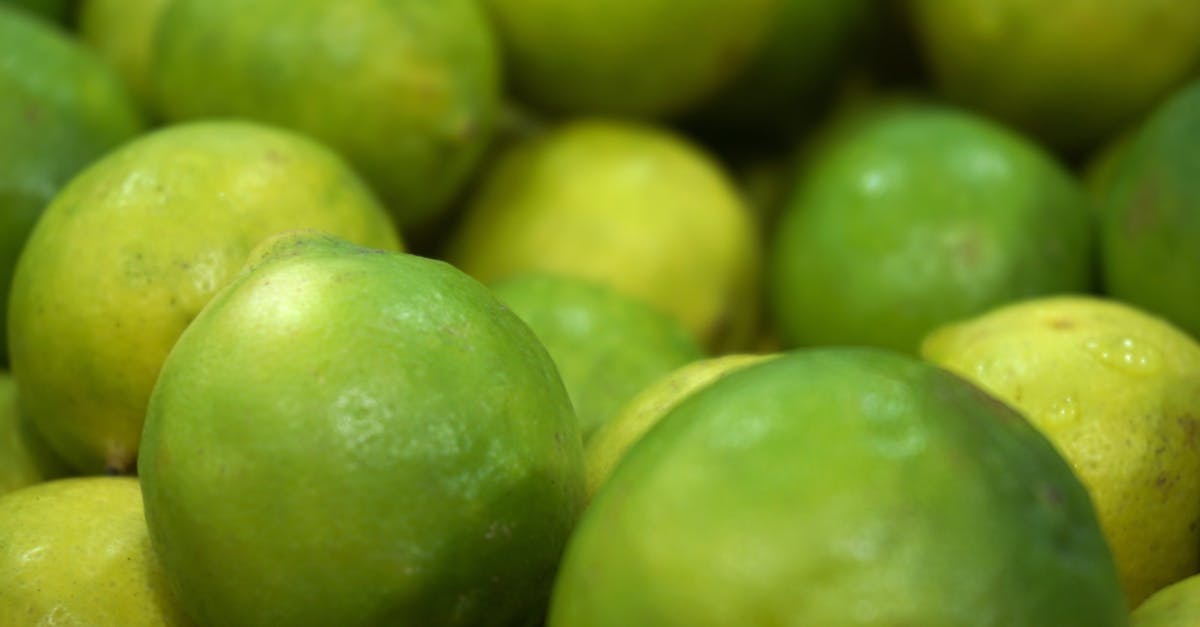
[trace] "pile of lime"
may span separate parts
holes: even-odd
[[[719,627],[753,625],[988,627],[1191,627],[1200,622],[1200,2],[1176,0],[1047,3],[1015,0],[0,0],[0,624],[104,627],[377,626]]]

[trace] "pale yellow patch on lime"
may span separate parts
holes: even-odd
[[[1120,303],[1089,297],[1066,296],[1033,300],[1000,308],[978,318],[942,328],[928,336],[922,346],[923,356],[971,380],[1023,412],[1056,445],[1089,490],[1115,559],[1130,606],[1134,607],[1154,591],[1200,570],[1200,347],[1189,336],[1160,319]]]
[[[585,475],[587,496],[589,501],[603,485],[629,449],[676,406],[698,391],[731,373],[774,356],[762,354],[733,354],[696,361],[675,370],[649,386],[628,402],[620,412],[596,431],[585,447]]]

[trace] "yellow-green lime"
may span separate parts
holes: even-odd
[[[1193,76],[1200,54],[1200,4],[1190,0],[1071,0],[1049,3],[1038,0],[907,0],[918,39],[939,89],[948,97],[1031,133],[1043,143],[1072,152],[1087,151],[1155,106],[1166,95]]]
[[[238,270],[252,247],[269,235],[293,228],[314,228],[375,247],[397,249],[401,245],[390,217],[358,175],[335,152],[301,135],[249,122],[215,121],[169,126],[128,143],[85,169],[62,190],[43,214],[20,257],[10,295],[11,359],[21,408],[59,454],[76,469],[89,473],[133,471],[147,400],[163,360],[179,334],[214,293]]]
[[[1152,592],[1200,570],[1200,395],[1200,345],[1166,321],[1120,302],[1092,297],[1061,297],[1031,300],[1007,306],[933,332],[924,342],[921,355],[971,380],[1023,412],[1058,448],[1087,487],[1116,560],[1129,605],[1135,607]]]
[[[519,273],[539,271],[580,277],[609,285],[677,318],[702,343],[722,350],[748,343],[756,318],[757,274],[761,252],[753,214],[726,173],[707,152],[682,137],[661,127],[614,120],[584,119],[567,122],[520,143],[501,156],[469,204],[447,248],[445,258],[487,284]]]
[[[154,40],[150,73],[160,113],[169,121],[228,116],[249,118],[300,130],[342,153],[374,188],[403,228],[426,224],[446,208],[480,158],[495,123],[500,101],[500,69],[492,29],[478,0],[254,0],[170,0]]]

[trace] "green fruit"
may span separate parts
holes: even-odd
[[[1200,575],[1194,575],[1183,579],[1157,592],[1134,610],[1131,615],[1131,627],[1192,627],[1200,621]]]
[[[43,208],[65,182],[90,162],[143,129],[136,108],[115,74],[87,49],[56,28],[17,9],[0,5],[0,364],[7,364],[7,301],[14,265],[27,237]]]
[[[1200,81],[1195,81],[1164,102],[1130,139],[1121,159],[1111,171],[1100,209],[1100,253],[1103,287],[1108,294],[1166,318],[1196,337],[1200,337],[1200,284],[1196,279],[1196,271],[1200,266],[1200,147],[1192,139],[1200,134]]]
[[[47,446],[31,424],[18,412],[15,383],[7,373],[0,375],[0,495],[31,485],[67,475],[69,471]]]
[[[957,377],[914,358],[875,349],[821,349],[791,353],[732,373],[679,404],[628,454],[585,512],[568,546],[551,603],[549,627],[650,625],[698,627],[748,625],[1049,627],[1125,625],[1127,617],[1114,566],[1082,485],[1050,444],[1017,413]]]
[[[622,405],[650,383],[678,367],[702,357],[704,352],[678,321],[606,286],[571,277],[533,274],[508,278],[491,286],[495,295],[531,328],[553,358],[575,408],[584,442],[613,416]]]
[[[138,482],[135,478],[91,477],[56,480],[22,489],[0,497],[0,624],[7,626],[126,627],[168,627],[189,625],[168,589],[149,541]]]
[[[139,470],[144,480],[147,522],[171,585],[189,614],[202,625],[531,625],[544,610],[556,565],[583,501],[582,450],[576,419],[552,360],[530,330],[481,285],[449,265],[431,259],[361,248],[317,234],[280,235],[260,246],[246,270],[209,303],[178,340],[164,366],[149,407]]]
[[[170,126],[138,138],[89,166],[67,185],[44,212],[19,258],[10,295],[11,360],[22,409],[56,451],[76,469],[88,473],[133,471],[147,401],[161,364],[176,338],[214,293],[237,272],[250,250],[265,237],[294,228],[316,228],[374,247],[397,249],[401,246],[387,213],[360,178],[337,154],[304,136],[248,122],[216,121]]]
[[[795,125],[802,111],[815,109],[816,101],[829,93],[849,55],[851,45],[873,7],[870,2],[862,0],[781,0],[777,14],[761,44],[740,72],[696,113],[700,122],[741,129],[761,129],[776,134],[780,125]]]
[[[606,0],[484,0],[505,49],[516,93],[537,106],[559,112],[648,117],[660,117],[680,113],[704,99],[732,78],[760,45],[784,0]]]
[[[1014,300],[1043,294],[1089,290],[1091,283],[1091,210],[1079,183],[1039,147],[985,120],[955,110],[907,103],[851,118],[808,157],[809,165],[781,219],[772,243],[769,286],[774,321],[786,345],[843,344],[875,345],[912,352],[925,334],[939,325]]]
[[[1047,2],[1040,0],[907,0],[915,28],[940,90],[952,99],[988,113],[1025,130],[1051,145],[1070,151],[1088,150],[1124,125],[1131,123],[1192,75],[1200,56],[1200,4],[1192,0],[1126,0]]]
[[[725,172],[705,151],[678,135],[656,126],[597,119],[583,119],[566,123],[516,145],[500,157],[471,201],[449,243],[444,257],[486,284],[523,272],[542,272],[574,276],[606,284],[677,318],[704,344],[718,350],[741,345],[749,341],[756,318],[760,246],[752,213]]]
[[[170,0],[81,0],[78,12],[78,32],[80,39],[115,69],[140,103],[144,111],[152,112],[154,107],[150,71],[154,36],[161,16]]]
[[[259,0],[249,4],[240,0],[173,0],[162,18],[154,50],[151,73],[162,115],[171,121],[214,116],[247,117],[293,128],[311,135],[342,153],[372,184],[403,227],[423,224],[442,211],[481,156],[499,107],[499,72],[491,30],[475,0],[340,0]]]

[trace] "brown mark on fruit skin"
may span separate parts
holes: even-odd
[[[1072,320],[1067,318],[1056,318],[1049,321],[1049,326],[1054,329],[1059,330],[1067,330],[1075,327],[1076,323]]]
[[[1176,418],[1184,434],[1188,448],[1195,448],[1196,444],[1197,430],[1197,422],[1193,416],[1186,414]]]
[[[42,112],[39,107],[31,105],[26,107],[24,111],[25,117],[28,122],[33,125],[39,124],[41,122]]]
[[[1045,501],[1050,505],[1054,507],[1058,507],[1062,505],[1064,501],[1063,496],[1055,486],[1051,485],[1043,486],[1042,495]]]
[[[1159,207],[1159,191],[1157,185],[1147,182],[1139,186],[1125,217],[1125,225],[1126,233],[1132,238],[1136,238],[1147,233],[1158,226],[1161,218]]]

